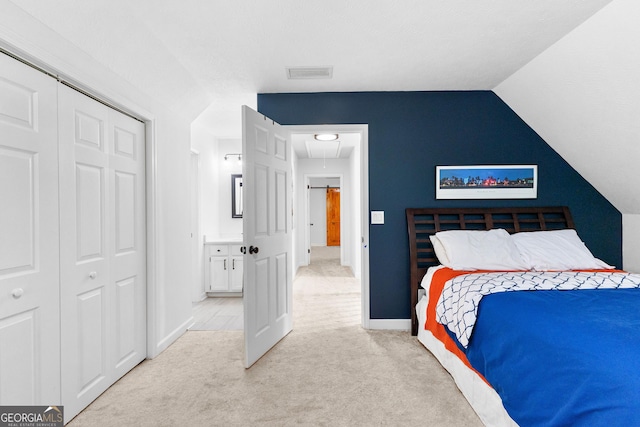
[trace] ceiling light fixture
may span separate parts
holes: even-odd
[[[325,134],[314,134],[314,139],[320,141],[334,141],[338,139],[339,135],[337,134],[331,134],[327,133]]]

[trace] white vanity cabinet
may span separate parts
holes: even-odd
[[[208,293],[241,293],[243,289],[243,255],[241,251],[242,244],[238,243],[218,242],[205,243],[205,291]]]

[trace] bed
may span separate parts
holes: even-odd
[[[406,210],[410,247],[412,332],[451,374],[458,387],[483,422],[488,426],[579,425],[640,425],[640,276],[616,270],[591,255],[579,239],[568,207],[513,208],[423,208]],[[479,236],[491,243],[488,259],[460,262],[450,249]],[[562,247],[565,236],[571,244],[584,246],[575,248],[576,260],[572,258],[575,251]],[[560,245],[549,248],[548,253],[534,253],[549,242]],[[482,249],[482,244],[475,241],[464,246]]]

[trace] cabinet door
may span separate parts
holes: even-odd
[[[229,276],[228,265],[229,261],[227,256],[210,256],[210,273],[209,292],[227,292],[229,289]]]
[[[243,256],[233,256],[231,259],[231,267],[230,274],[231,278],[230,289],[233,292],[242,292],[243,288]]]

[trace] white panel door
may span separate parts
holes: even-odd
[[[145,300],[146,290],[145,265],[144,129],[143,125],[61,84],[59,91],[60,179],[61,282],[62,400],[65,410],[65,419],[69,420],[145,357],[146,319]]]
[[[310,195],[310,224],[310,246],[327,246],[326,211],[326,190],[315,188],[309,189]],[[311,186],[314,187],[313,183]]]
[[[291,149],[289,132],[273,121],[243,105],[243,231],[246,250],[244,257],[244,310],[245,366],[248,368],[292,330],[292,235],[291,224],[292,204]]]
[[[112,147],[109,166],[109,180],[112,188],[108,213],[111,217],[109,234],[111,266],[111,284],[114,288],[113,331],[110,335],[112,339],[114,358],[115,379],[120,378],[146,357],[146,254],[145,137],[144,124],[109,108],[108,137]]]
[[[57,81],[5,55],[0,53],[0,325],[0,405],[60,405],[59,263],[58,186],[56,91]]]

